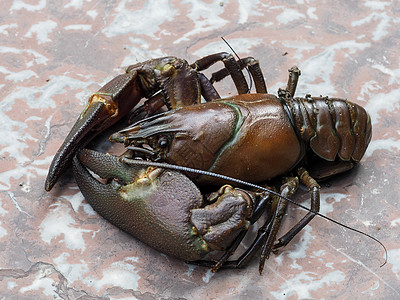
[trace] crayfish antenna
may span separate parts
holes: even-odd
[[[373,240],[382,246],[384,250],[385,254],[385,259],[383,263],[380,267],[383,267],[387,262],[387,249],[383,243],[376,238],[369,234],[363,232],[357,229],[350,227],[322,214],[296,202],[293,200],[279,193],[267,188],[248,182],[235,178],[216,173],[211,172],[198,169],[164,163],[149,161],[138,160],[130,159],[126,159],[122,158],[122,161],[127,164],[158,167],[168,169],[197,174],[214,177],[225,181],[232,182],[237,184],[246,186],[271,193],[305,210],[309,211],[322,218],[332,222],[340,226],[363,235]],[[263,271],[265,261],[268,257],[263,253],[260,260],[259,269],[260,275]]]

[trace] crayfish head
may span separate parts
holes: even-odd
[[[137,156],[144,156],[145,158],[149,158],[155,161],[166,161],[174,138],[174,135],[169,134],[163,135],[165,134],[157,134],[144,139],[136,140],[131,141],[126,144],[126,148],[132,151]]]
[[[235,135],[236,123],[236,116],[233,110],[228,106],[222,103],[212,103],[205,107],[202,104],[190,106],[160,114],[150,117],[132,125],[114,134],[110,137],[111,141],[124,143],[127,148],[135,151],[136,157],[140,152],[152,160],[156,160],[187,167],[208,170],[218,162],[220,152],[224,150],[227,144]],[[197,176],[189,175],[192,180]]]
[[[122,143],[130,150],[133,151],[135,156],[142,156],[157,161],[169,161],[169,154],[176,149],[176,141],[185,139],[186,143],[190,138],[184,139],[189,136],[189,135],[181,122],[176,119],[174,114],[166,113],[151,117],[136,123],[110,136],[110,141]]]

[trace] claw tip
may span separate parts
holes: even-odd
[[[49,178],[47,178],[45,184],[45,190],[48,192],[51,190],[54,185],[52,182],[50,182]]]

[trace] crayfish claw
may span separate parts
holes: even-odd
[[[101,132],[117,122],[125,115],[142,99],[142,94],[136,83],[137,72],[120,74],[110,81],[97,92],[92,94],[87,105],[75,123],[73,127],[53,159],[49,171],[45,184],[46,191],[50,191],[60,176],[69,167],[76,152],[83,147],[100,132]]]
[[[61,175],[69,166],[76,152],[83,144],[82,142],[86,136],[93,128],[96,124],[95,120],[97,120],[103,109],[103,104],[99,102],[95,102],[87,106],[78,119],[54,157],[50,166],[47,178],[45,184],[45,190],[50,191]]]
[[[203,205],[203,198],[197,187],[184,175],[174,171],[151,167],[126,164],[120,157],[91,150],[83,149],[73,158],[73,169],[76,180],[81,191],[88,203],[92,206],[94,210],[111,223],[154,248],[169,255],[192,261],[199,259],[209,252],[206,242],[198,235],[193,234],[193,225],[189,222],[191,211]],[[104,180],[98,180],[87,170],[89,169]]]

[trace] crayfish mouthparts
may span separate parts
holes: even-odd
[[[111,142],[124,143],[124,145],[127,141],[127,137],[120,133],[120,132],[116,132],[112,134],[109,138],[109,139]]]
[[[140,147],[132,146],[127,146],[126,149],[127,149],[134,152],[133,153],[137,155],[139,154],[143,154],[145,158],[152,158],[156,159],[156,153],[153,151],[152,150]],[[129,155],[132,156],[134,155]]]

